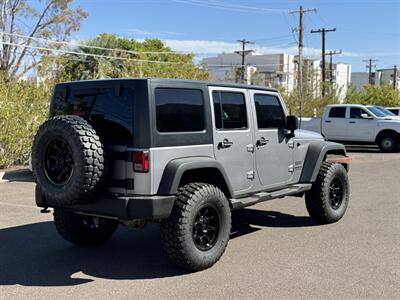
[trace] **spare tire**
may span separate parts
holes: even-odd
[[[102,180],[105,175],[103,144],[95,130],[87,121],[80,117],[71,115],[64,115],[62,116],[56,116],[49,119],[41,125],[35,137],[32,149],[32,169],[35,179],[48,203],[55,206],[60,205],[76,204],[91,199],[99,189]]]

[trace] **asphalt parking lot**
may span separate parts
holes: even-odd
[[[196,273],[186,273],[169,264],[160,249],[158,225],[151,225],[142,230],[134,230],[121,227],[106,245],[96,248],[77,248],[67,243],[58,236],[52,223],[52,214],[39,214],[39,209],[34,206],[34,184],[25,176],[8,176],[10,182],[0,183],[0,299],[19,298],[68,298],[84,299],[122,298],[139,299],[190,298],[237,299],[262,298],[328,298],[333,299],[368,298],[372,299],[399,298],[400,291],[400,153],[384,154],[368,150],[350,152],[354,159],[350,170],[351,196],[347,213],[339,223],[322,226],[315,225],[307,215],[303,198],[286,198],[263,203],[236,213],[234,217],[231,240],[221,261],[209,270]]]

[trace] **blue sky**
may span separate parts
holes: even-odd
[[[137,39],[150,38],[160,38],[176,51],[188,51],[198,53],[198,58],[210,56],[222,51],[231,52],[239,47],[235,40],[245,38],[256,42],[251,47],[259,52],[274,53],[279,52],[296,53],[297,32],[291,33],[298,24],[298,16],[286,12],[295,9],[302,5],[306,8],[315,8],[319,11],[307,13],[304,20],[305,32],[304,44],[306,57],[320,57],[321,34],[309,34],[311,29],[336,27],[338,31],[327,34],[327,49],[342,49],[344,54],[334,58],[338,62],[352,63],[353,71],[365,71],[365,63],[361,61],[371,57],[379,60],[376,64],[378,68],[393,67],[394,64],[400,65],[400,0],[384,1],[355,0],[317,1],[292,1],[286,0],[278,1],[246,0],[242,1],[228,0],[108,0],[76,0],[74,5],[79,5],[89,13],[88,18],[82,23],[80,31],[74,34],[73,39],[84,39],[94,37],[103,31]]]

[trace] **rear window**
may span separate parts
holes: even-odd
[[[332,118],[345,118],[346,112],[346,107],[331,107],[329,114],[329,117]]]
[[[158,88],[157,88],[155,90],[156,120],[157,128],[158,132],[191,132],[202,131],[205,129],[204,114],[204,102],[203,95],[201,90],[193,89]]]
[[[389,109],[389,111],[390,111],[396,115],[399,115],[399,109]]]

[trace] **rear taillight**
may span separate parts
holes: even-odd
[[[133,171],[137,172],[144,173],[149,171],[149,151],[134,151],[132,155]]]

